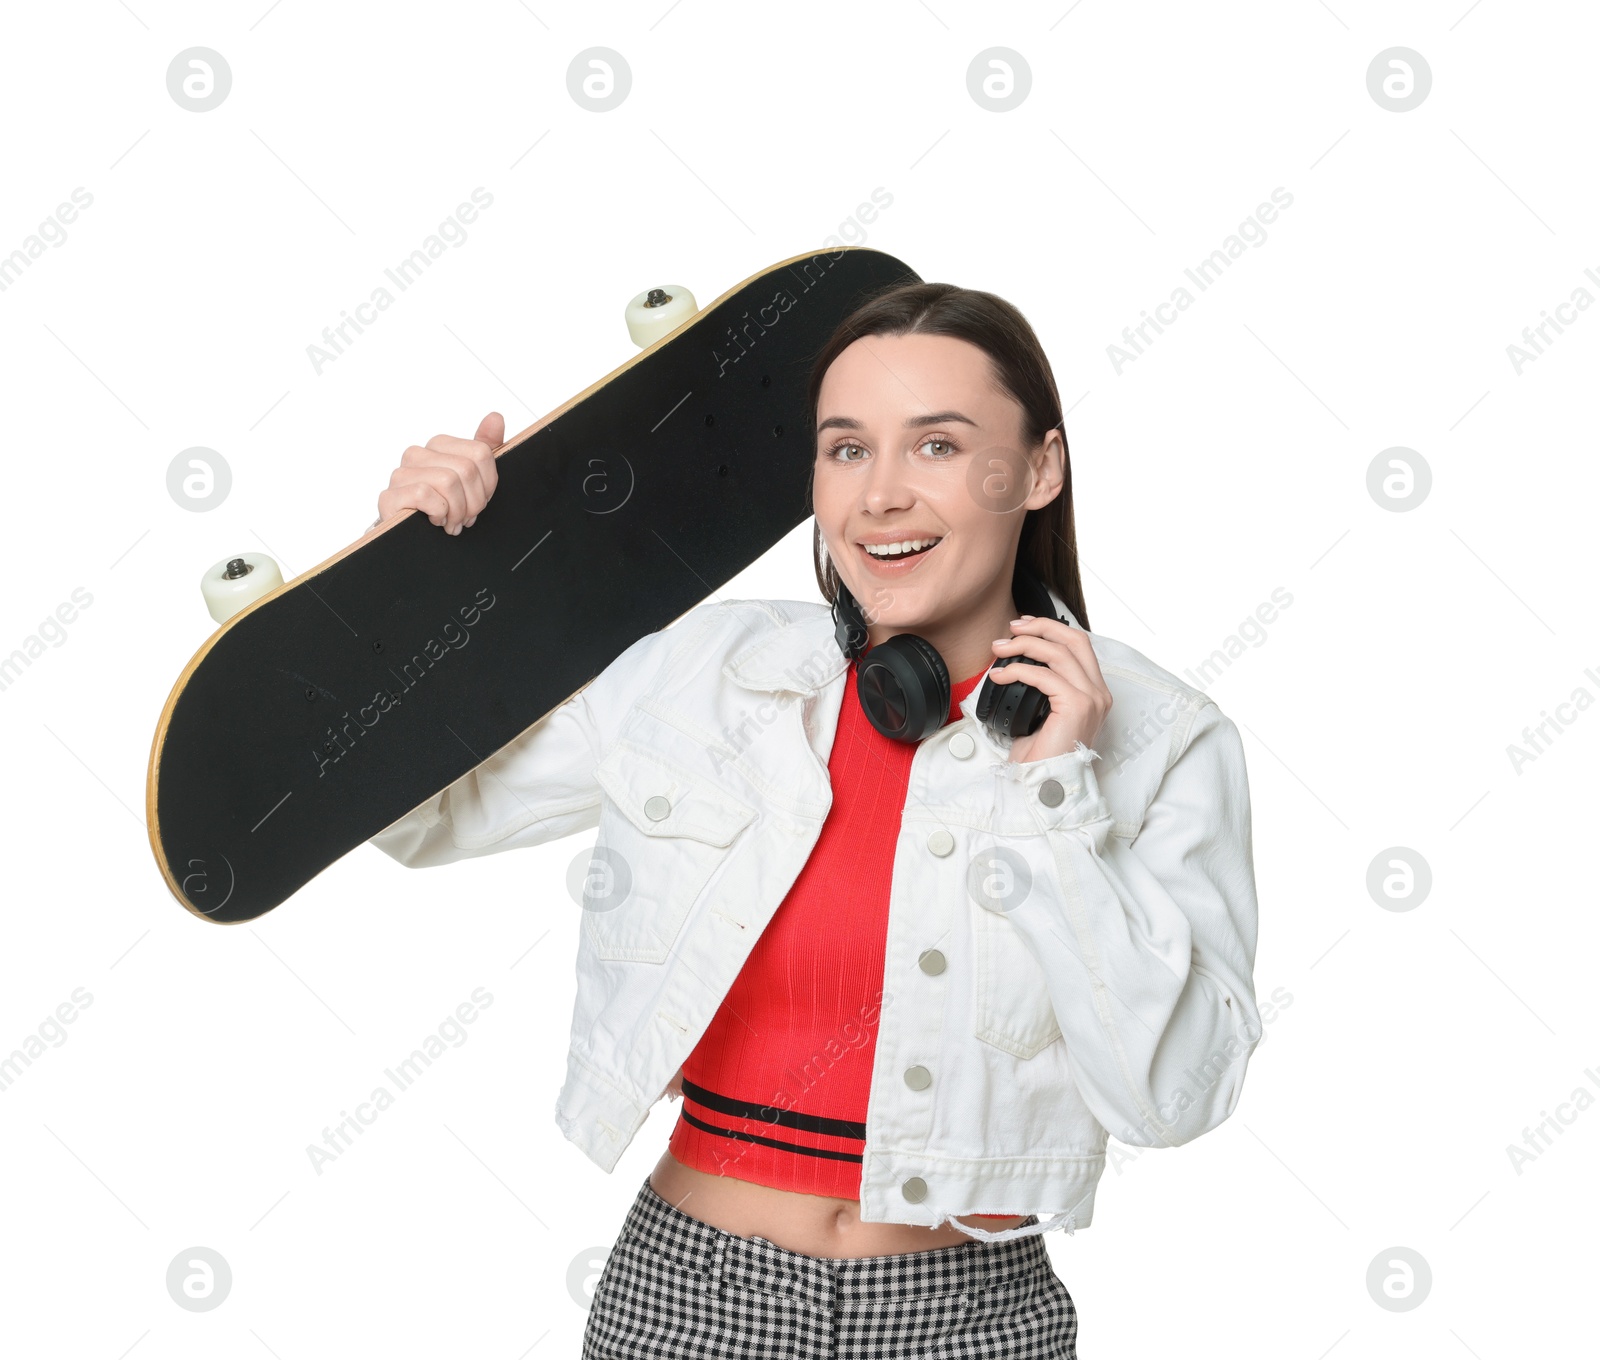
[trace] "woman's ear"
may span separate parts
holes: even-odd
[[[1047,431],[1042,442],[1031,452],[1032,484],[1029,496],[1024,503],[1026,509],[1037,509],[1050,503],[1061,492],[1065,478],[1066,447],[1061,427],[1057,426]]]

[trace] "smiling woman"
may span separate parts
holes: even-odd
[[[556,1121],[609,1172],[663,1095],[682,1100],[667,1147],[636,1193],[591,1298],[584,1360],[707,1354],[819,1357],[849,1353],[1074,1359],[1078,1318],[1041,1234],[1089,1226],[1110,1136],[1131,1147],[1179,1146],[1231,1114],[1262,1025],[1252,978],[1257,923],[1247,782],[1238,730],[1203,692],[1088,624],[1075,551],[1070,471],[1059,394],[1038,340],[1018,310],[990,293],[918,282],[867,300],[816,357],[810,380],[815,567],[823,601],[716,599],[632,646],[577,696],[373,842],[400,862],[420,867],[598,828],[579,935],[572,1057]],[[435,439],[392,477],[379,515],[416,507],[449,532],[468,531],[495,488],[493,451],[504,422],[489,416],[474,440]],[[1163,727],[1107,768],[1100,755],[1155,710]]]

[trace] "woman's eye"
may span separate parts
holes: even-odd
[[[847,443],[835,446],[831,452],[831,456],[840,461],[861,461],[858,459],[845,456],[848,450],[854,450],[865,453],[861,446]]]
[[[934,456],[939,457],[948,457],[954,450],[954,445],[949,441],[935,438],[924,441],[921,447],[926,449],[935,446],[939,446]]]

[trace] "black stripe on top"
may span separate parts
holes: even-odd
[[[763,1145],[791,1153],[808,1155],[816,1158],[847,1161],[859,1163],[863,1161],[863,1154],[808,1147],[741,1131],[717,1127],[698,1119],[684,1107],[679,1109],[682,1121],[693,1127],[713,1135]]]
[[[805,1114],[775,1106],[765,1106],[716,1093],[685,1078],[680,1082],[684,1093],[709,1110],[771,1124],[839,1137],[865,1140],[865,1123]]]

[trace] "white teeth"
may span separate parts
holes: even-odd
[[[938,538],[923,538],[885,544],[862,544],[867,552],[875,557],[886,558],[901,556],[935,544],[942,540]]]

